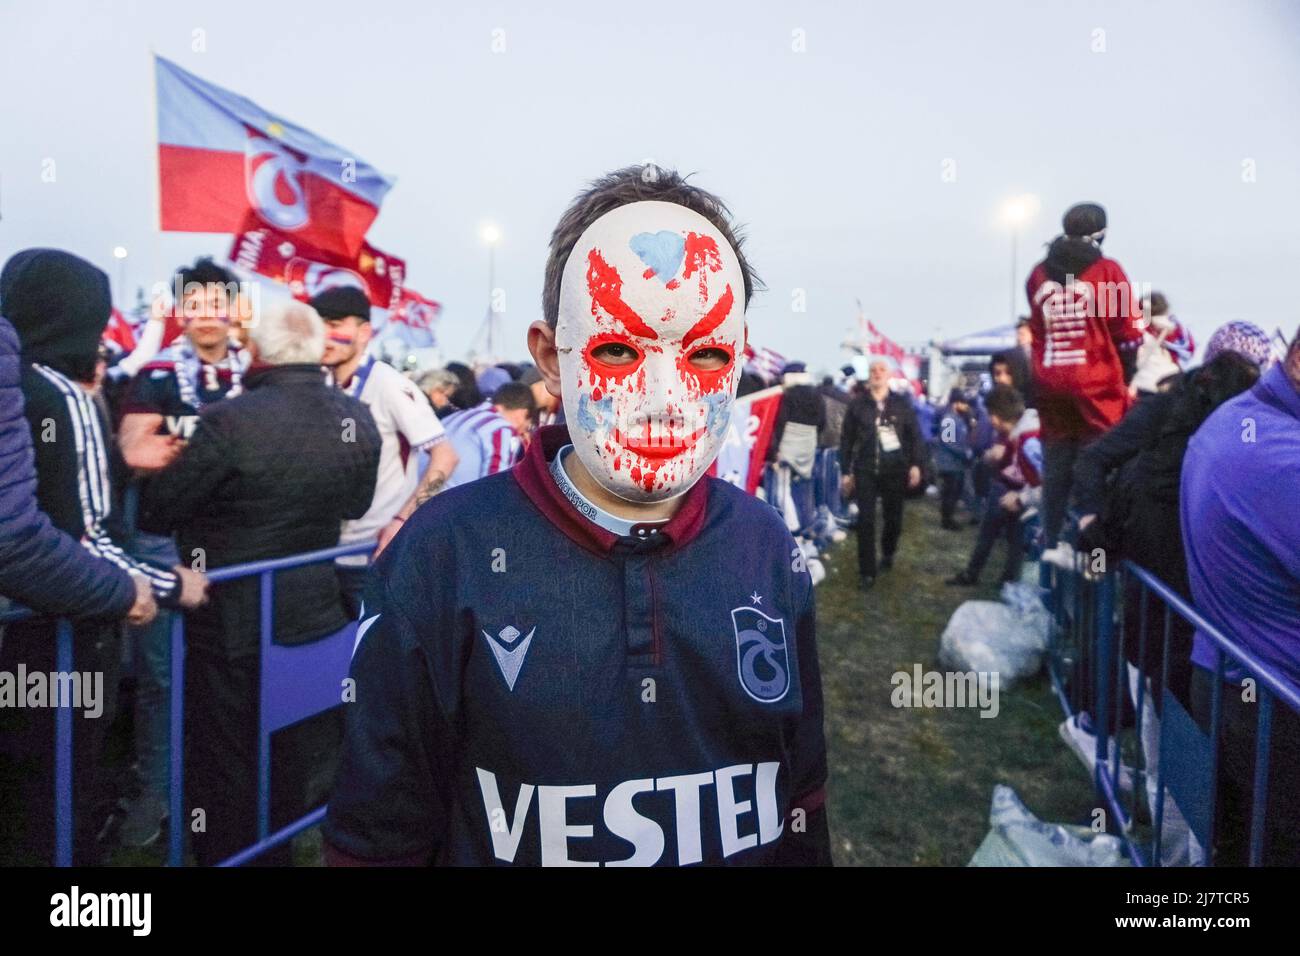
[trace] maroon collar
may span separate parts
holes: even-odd
[[[570,443],[567,426],[563,424],[542,426],[534,437],[524,457],[511,471],[524,493],[551,522],[577,544],[602,556],[609,554],[619,537],[582,516],[564,496],[549,471],[549,462],[561,448]],[[682,504],[672,518],[658,529],[658,534],[669,539],[665,551],[670,552],[688,543],[698,535],[704,524],[709,493],[707,476],[703,476],[685,495]]]

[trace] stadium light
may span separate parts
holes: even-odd
[[[1011,237],[1010,290],[1010,319],[1013,324],[1017,319],[1017,297],[1018,287],[1017,262],[1018,240],[1021,227],[1031,221],[1038,212],[1041,206],[1039,198],[1032,194],[1023,194],[1006,199],[1001,206],[1001,217],[1004,223],[1010,227]]]
[[[499,240],[501,236],[500,231],[496,225],[490,223],[483,226],[481,233],[483,240],[490,246],[495,245]]]
[[[113,252],[114,258],[121,260],[126,259],[128,255],[128,250],[123,246],[119,245],[114,247]]]

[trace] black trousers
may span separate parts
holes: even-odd
[[[975,547],[971,555],[967,568],[968,575],[978,578],[986,564],[998,539],[1005,538],[1007,551],[1003,573],[1001,578],[1002,582],[1019,580],[1023,562],[1023,535],[1019,513],[1009,512],[1000,506],[999,498],[1007,489],[996,484],[986,500]]]
[[[874,578],[877,574],[876,529],[876,499],[881,501],[882,527],[880,547],[882,556],[892,559],[901,536],[904,499],[906,491],[906,472],[895,474],[881,474],[859,473],[854,476],[855,498],[859,510],[857,528],[859,567],[860,575]]]
[[[49,705],[38,707],[0,707],[0,866],[51,866],[55,860],[55,727],[57,710]],[[81,623],[74,629],[73,670],[82,674],[102,674],[100,715],[89,717],[87,708],[73,709],[72,730],[73,864],[84,866],[99,864],[96,835],[111,810],[118,783],[102,765],[106,735],[115,717],[120,655],[119,632],[116,625]],[[29,678],[38,672],[49,676],[57,668],[55,624],[30,622],[7,626],[0,640],[0,670],[15,676],[21,663]]]
[[[956,507],[961,495],[965,476],[964,472],[944,472],[939,475],[941,484],[940,493],[941,521],[946,525],[954,521]]]
[[[187,639],[185,696],[187,753],[185,765],[185,825],[190,828],[194,854],[200,865],[212,866],[257,841],[258,732],[260,653],[231,656]],[[299,818],[327,796],[341,744],[341,706],[277,732],[272,738],[269,834]],[[291,850],[287,842],[261,856],[253,865],[291,865]]]
[[[1053,548],[1056,544],[1066,516],[1072,487],[1074,466],[1080,452],[1088,444],[1077,440],[1059,440],[1043,441],[1042,512],[1045,548]]]
[[[354,619],[358,618],[366,584],[369,576],[369,565],[350,566],[336,564],[336,568],[343,604],[350,618]]]
[[[1254,780],[1258,703],[1244,703],[1240,685],[1225,684],[1222,695],[1222,727],[1218,786],[1220,797],[1216,809],[1215,866],[1245,866],[1248,861]],[[1300,715],[1274,700],[1269,765],[1263,863],[1265,866],[1300,866]],[[1193,714],[1202,729],[1209,733],[1214,675],[1201,667],[1194,667],[1191,679]]]

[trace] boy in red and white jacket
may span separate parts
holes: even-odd
[[[1064,520],[1074,462],[1080,450],[1119,421],[1132,403],[1128,385],[1144,326],[1140,294],[1133,290],[1120,264],[1100,254],[1106,228],[1106,211],[1095,203],[1081,203],[1070,208],[1063,217],[1064,234],[1052,241],[1046,258],[1033,269],[1025,287],[1031,307],[1033,377],[1044,446],[1043,520],[1046,545],[1053,548]]]
[[[1002,583],[1019,580],[1023,556],[1022,516],[1040,503],[1043,453],[1038,411],[1026,408],[1023,397],[1012,386],[998,385],[990,392],[984,403],[992,424],[1002,441],[988,452],[989,464],[998,470],[981,525],[976,545],[965,569],[945,583],[960,586],[975,586],[998,538],[1005,535],[1007,545],[1006,563],[1001,579]]]

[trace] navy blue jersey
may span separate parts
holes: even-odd
[[[166,349],[153,360],[142,367],[127,392],[120,409],[122,415],[137,413],[162,415],[163,420],[158,433],[176,435],[188,439],[192,436],[201,409],[219,400],[239,394],[241,390],[241,380],[249,361],[249,354],[231,345],[228,355],[217,363],[209,363],[198,358],[185,342],[181,341]]]
[[[333,860],[466,864],[592,865],[830,863],[824,799],[826,767],[821,688],[815,639],[813,588],[801,552],[771,506],[707,476],[691,488],[673,519],[640,537],[619,537],[582,517],[560,491],[546,465],[569,438],[564,426],[544,427],[517,467],[450,490],[422,505],[378,560],[366,598],[352,668],[356,701],[346,704],[347,740],[324,830]]]

